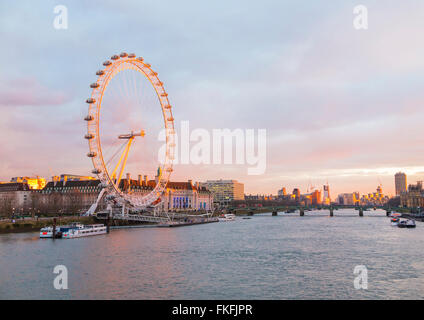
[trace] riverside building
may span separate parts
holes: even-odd
[[[101,190],[100,181],[91,177],[85,179],[81,176],[74,176],[70,179],[68,175],[62,175],[60,180],[55,176],[52,181],[48,182],[43,189],[39,190],[35,189],[31,189],[27,182],[22,182],[0,183],[0,216],[10,216],[17,213],[23,215],[46,214],[77,214],[84,213],[96,200]],[[198,183],[193,183],[191,179],[185,182],[175,182],[169,181],[163,194],[157,206],[161,211],[208,211],[213,209],[213,197],[212,193]],[[150,193],[154,188],[157,182],[157,177],[153,180],[148,180],[147,176],[142,177],[140,174],[137,179],[132,179],[128,173],[126,177],[120,181],[120,189],[129,192],[144,194]],[[99,209],[105,208],[105,202],[100,202]]]
[[[421,208],[424,207],[424,191],[423,186],[421,181],[419,181],[415,184],[409,184],[407,192],[402,192],[400,195],[400,205],[404,207],[414,208],[419,207]]]
[[[395,191],[397,196],[398,196],[407,191],[407,177],[405,173],[399,172],[395,174]]]
[[[236,180],[208,180],[200,185],[204,187],[212,193],[215,203],[221,205],[226,205],[230,204],[233,200],[245,200],[244,193],[244,184],[240,183]]]

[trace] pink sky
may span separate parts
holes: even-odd
[[[218,3],[192,3],[186,11],[171,1],[168,6],[156,4],[121,4],[107,3],[100,8],[91,4],[69,4],[69,30],[55,30],[52,26],[54,4],[47,2],[34,8],[24,1],[1,11],[3,41],[9,45],[0,54],[1,67],[0,84],[0,180],[7,180],[11,177],[36,174],[48,177],[62,173],[89,174],[92,168],[86,156],[85,124],[82,120],[87,111],[84,101],[90,94],[89,84],[95,80],[94,74],[104,60],[123,50],[144,56],[164,82],[172,104],[177,127],[181,121],[189,120],[191,128],[267,129],[267,168],[265,174],[258,176],[247,176],[247,165],[176,165],[172,180],[235,179],[245,183],[245,193],[275,193],[284,185],[290,192],[296,186],[305,192],[309,185],[320,187],[328,180],[333,197],[342,192],[373,192],[381,182],[385,193],[394,194],[394,172],[403,171],[408,174],[408,182],[424,179],[422,140],[424,48],[422,41],[424,3],[417,1],[375,3],[364,1],[369,10],[369,29],[360,31],[352,28],[354,2],[331,4],[321,2],[295,5],[291,2],[240,3],[226,3],[225,13]],[[145,147],[143,154],[134,157],[148,162],[146,168],[153,174],[155,152]],[[134,117],[126,116],[118,111],[111,118],[124,126],[126,121],[134,121]],[[139,10],[149,13],[145,19],[139,19]]]

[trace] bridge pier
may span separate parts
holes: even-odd
[[[359,208],[359,217],[363,217],[363,208],[361,208],[363,207]]]
[[[300,216],[304,216],[304,209],[302,208],[298,209],[300,210]]]
[[[54,240],[56,237],[56,218],[54,218],[53,221],[53,229],[52,234]]]
[[[110,221],[111,213],[110,211],[107,215],[106,224],[106,230],[108,234],[110,231]]]

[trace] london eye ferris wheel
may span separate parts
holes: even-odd
[[[88,114],[85,118],[87,125],[87,133],[84,137],[88,140],[89,150],[87,156],[92,159],[93,168],[92,173],[97,175],[109,198],[121,204],[128,204],[138,209],[142,209],[151,205],[160,198],[169,180],[172,171],[175,148],[175,137],[174,120],[170,103],[164,87],[157,74],[147,62],[141,57],[123,52],[119,55],[114,55],[108,60],[103,63],[104,68],[96,72],[97,80],[90,85],[92,89],[91,95],[86,101],[88,105]],[[131,192],[131,188],[125,185],[123,175],[128,163],[132,163],[135,169],[143,160],[155,168],[159,167],[154,187],[147,192]],[[154,131],[161,130],[165,135],[163,148],[162,161],[154,158],[148,159],[145,155],[150,153],[157,154],[151,146],[158,133]],[[144,108],[148,111],[142,113],[138,112]],[[154,113],[157,117],[149,117]],[[135,150],[138,144],[139,151]]]

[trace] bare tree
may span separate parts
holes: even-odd
[[[49,214],[58,215],[60,216],[62,214],[63,210],[63,199],[62,195],[58,192],[54,192],[50,194],[49,193],[48,199],[47,210]]]
[[[78,190],[76,190],[72,192],[66,194],[66,207],[68,212],[75,215],[76,213],[77,215],[79,211],[82,207],[81,200],[81,192]]]
[[[32,218],[34,218],[36,211],[37,213],[40,209],[41,199],[41,195],[39,192],[33,191],[35,192],[31,192],[31,199],[30,204],[31,202],[30,209],[30,213],[32,216]]]
[[[1,203],[0,204],[0,214],[3,216],[10,218],[13,214],[12,198],[9,196],[5,195],[2,199]]]

